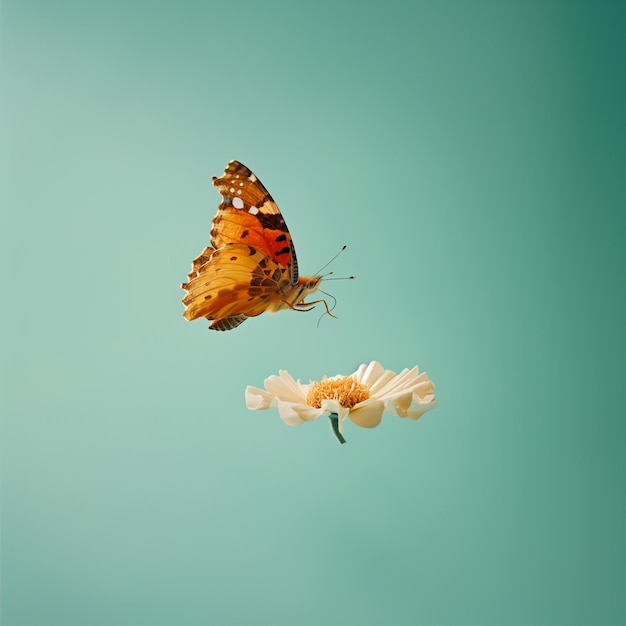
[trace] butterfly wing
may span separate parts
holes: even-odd
[[[259,179],[244,165],[237,161],[231,161],[227,166],[222,176],[213,178],[213,184],[221,194],[222,199],[212,225],[211,234],[211,244],[216,250],[229,243],[242,243],[261,252],[286,270],[292,286],[298,282],[298,266],[294,246],[287,226],[277,205]]]
[[[195,258],[192,262],[192,270],[188,274],[188,280],[192,280],[194,278],[199,275],[201,267],[207,263],[210,259],[215,250],[214,248],[206,247],[199,256]],[[186,283],[185,283],[180,287],[185,288]]]
[[[189,282],[181,285],[188,293],[182,302],[187,306],[183,316],[189,320],[205,317],[213,322],[209,327],[216,330],[228,330],[237,326],[248,318],[256,316],[268,310],[277,310],[283,306],[284,293],[288,293],[293,290],[288,274],[285,268],[258,250],[244,244],[228,243],[216,250],[207,248],[198,259],[210,252],[210,259],[193,269],[189,276]]]

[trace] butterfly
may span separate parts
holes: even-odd
[[[204,317],[212,322],[208,328],[222,331],[234,329],[250,317],[283,309],[305,311],[321,301],[330,315],[329,307],[323,299],[305,303],[306,296],[317,290],[323,276],[299,277],[296,253],[288,228],[278,207],[264,186],[252,171],[238,161],[230,161],[221,177],[211,179],[222,198],[210,232],[210,243],[192,263],[192,270],[188,275],[188,281],[180,286],[188,293],[182,301],[185,306],[184,316],[188,321]]]

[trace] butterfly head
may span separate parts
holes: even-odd
[[[310,311],[316,304],[320,303],[324,305],[325,311],[321,316],[328,315],[333,318],[337,316],[332,314],[332,310],[336,304],[336,299],[330,294],[320,289],[319,286],[324,276],[317,275],[312,277],[300,277],[294,289],[296,296],[292,302],[288,304],[289,307],[300,311]],[[325,299],[322,298],[305,302],[307,296],[317,290],[334,300],[331,308]]]
[[[317,290],[322,279],[322,276],[316,276],[310,277],[300,276],[294,288],[293,292],[293,296],[290,300],[289,304],[296,308],[303,310],[301,307],[309,307],[310,303],[306,303],[305,300],[307,296]]]

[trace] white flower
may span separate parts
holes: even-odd
[[[419,374],[417,365],[410,370],[405,369],[398,374],[390,370],[385,370],[380,363],[373,361],[368,365],[362,365],[350,376],[339,375],[306,384],[296,381],[286,370],[280,370],[278,376],[272,375],[264,381],[265,389],[248,386],[245,392],[247,408],[253,410],[277,408],[281,419],[288,425],[295,426],[325,415],[330,417],[334,432],[343,444],[343,421],[347,418],[360,427],[371,428],[378,426],[384,413],[417,419],[437,405],[434,395],[434,385],[425,372]]]

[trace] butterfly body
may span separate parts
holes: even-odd
[[[247,167],[236,161],[230,161],[222,177],[212,179],[222,197],[211,231],[211,247],[207,247],[192,263],[192,270],[182,288],[188,292],[183,301],[186,308],[183,314],[189,321],[203,316],[212,322],[209,328],[216,330],[231,330],[248,318],[283,309],[307,310],[316,302],[306,303],[305,298],[319,287],[322,276],[299,277],[297,259],[289,231],[275,202],[256,176]]]

